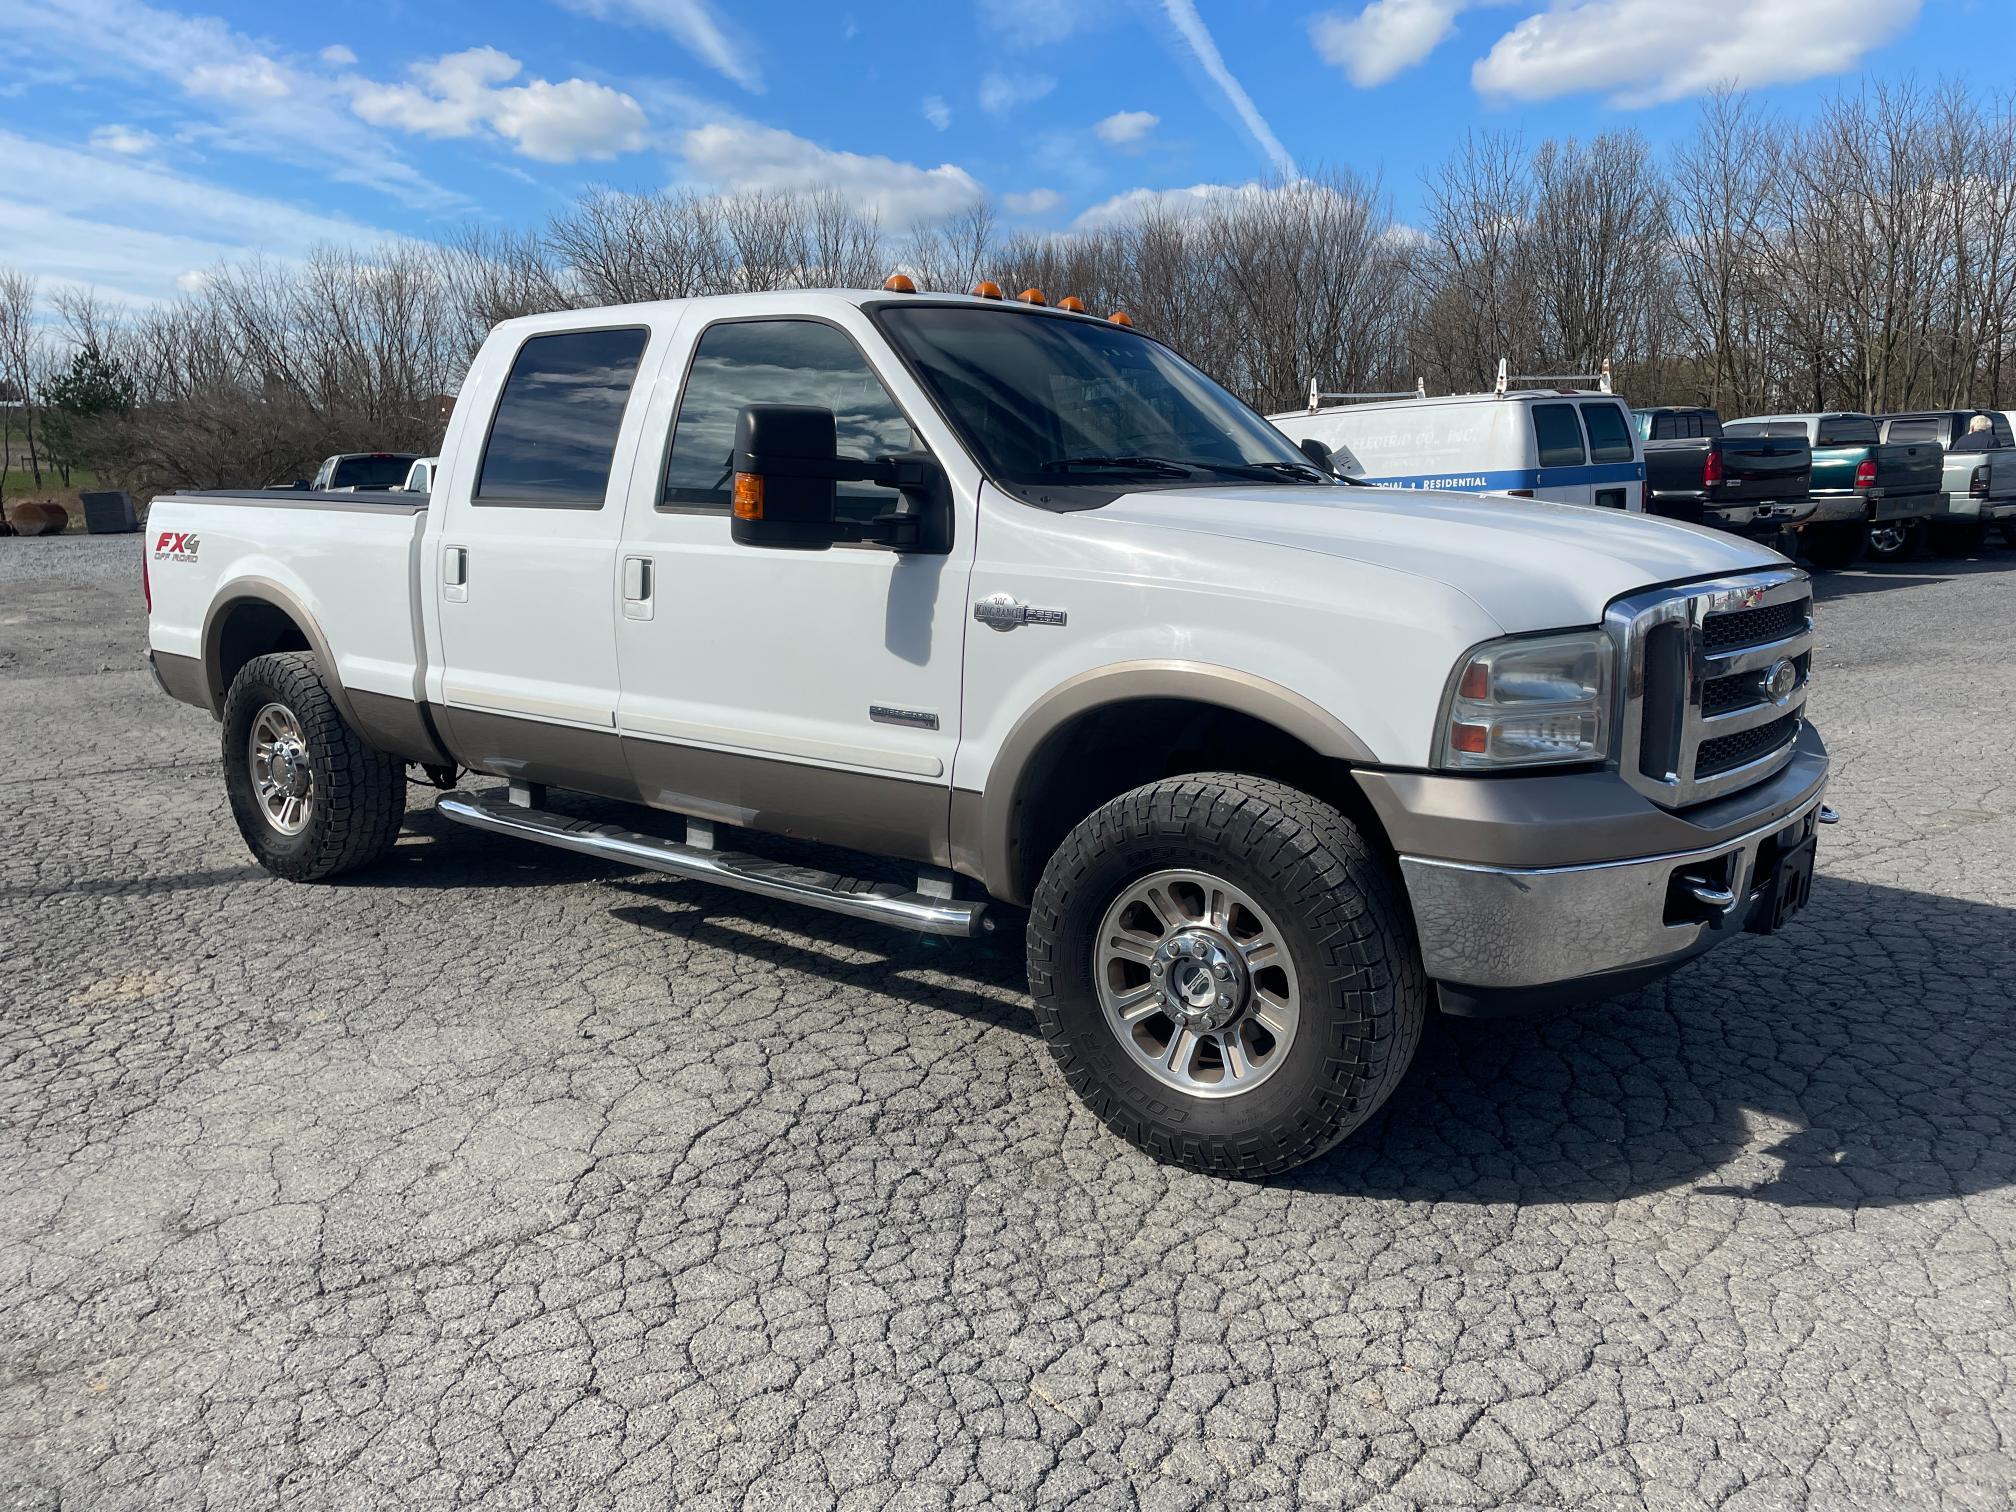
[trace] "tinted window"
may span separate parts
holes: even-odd
[[[1821,421],[1818,430],[1818,444],[1824,446],[1863,445],[1875,444],[1879,440],[1877,423],[1868,416],[1836,416]]]
[[[2016,435],[2005,416],[1998,412],[1990,416],[1995,442],[1998,447],[2016,446]]]
[[[789,403],[829,408],[835,415],[838,454],[846,458],[873,459],[918,449],[909,424],[852,340],[837,328],[812,321],[786,319],[721,323],[703,332],[682,395],[665,471],[663,505],[727,510],[730,502],[735,428],[741,407],[753,403]],[[894,491],[859,482],[841,482],[836,489],[836,509],[843,520],[867,520],[892,508],[900,497]]]
[[[333,488],[392,489],[402,483],[413,460],[410,455],[388,455],[381,456],[361,456],[345,458],[336,464],[329,486]]]
[[[1723,428],[1725,437],[1741,439],[1746,437],[1807,439],[1809,432],[1806,423],[1798,421],[1739,421],[1727,423]]]
[[[471,500],[480,504],[594,509],[602,506],[607,492],[614,448],[647,334],[643,328],[555,333],[528,339],[517,355],[503,389]]]
[[[1576,420],[1573,406],[1565,404],[1542,404],[1533,406],[1533,418],[1538,446],[1538,463],[1541,468],[1581,465],[1585,460],[1581,430]]]
[[[1588,432],[1590,460],[1599,463],[1631,462],[1634,458],[1634,445],[1620,406],[1606,403],[1586,403],[1581,406],[1583,420]]]
[[[1891,442],[1935,442],[1943,445],[1946,440],[1946,425],[1940,420],[1933,417],[1892,420],[1889,424],[1886,438]]]
[[[1022,490],[1034,502],[1068,508],[1097,507],[1117,492],[1194,486],[1230,478],[1254,484],[1335,487],[1284,435],[1167,347],[1117,325],[1003,308],[902,305],[881,308],[877,319],[995,483]]]

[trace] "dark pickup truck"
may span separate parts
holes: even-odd
[[[1728,437],[1715,410],[1703,408],[1663,407],[1632,410],[1646,465],[1645,511],[1753,537],[1767,537],[1804,522],[1812,511],[1809,492],[1812,459],[1808,443],[1795,437]]]
[[[1878,419],[1856,412],[1819,412],[1751,417],[1727,423],[1725,433],[1733,437],[1802,437],[1812,449],[1811,491],[1815,510],[1798,534],[1803,553],[1816,567],[1836,569],[1848,566],[1866,551],[1876,560],[1899,560],[1911,554],[1926,521],[1940,516],[1945,508],[1942,448],[1934,442],[1880,442]]]

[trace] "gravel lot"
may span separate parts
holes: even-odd
[[[1274,1185],[1237,1185],[1156,1167],[1071,1103],[1031,1031],[1015,957],[995,947],[938,944],[457,830],[416,804],[393,862],[344,886],[290,887],[251,866],[226,813],[210,721],[159,696],[144,671],[135,538],[0,541],[0,1506],[45,1507],[1620,1506],[2008,1508],[2016,1494],[2016,1037],[2016,720],[2016,551],[1823,578],[1817,716],[1839,761],[1813,907],[1786,935],[1727,948],[1656,989],[1545,1021],[1439,1024],[1391,1109],[1341,1152]]]

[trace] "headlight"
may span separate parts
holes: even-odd
[[[1567,634],[1505,639],[1475,648],[1460,664],[1451,685],[1439,739],[1441,765],[1451,769],[1481,770],[1604,759],[1609,750],[1614,652],[1609,636],[1597,630]]]

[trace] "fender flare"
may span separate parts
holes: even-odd
[[[1053,734],[1081,715],[1116,704],[1149,699],[1173,699],[1222,708],[1271,724],[1323,756],[1356,765],[1376,764],[1374,753],[1347,725],[1303,695],[1260,676],[1221,665],[1183,660],[1141,660],[1108,665],[1071,676],[1035,701],[1021,716],[996,752],[981,794],[954,793],[954,850],[963,870],[978,876],[995,896],[1018,903],[1027,901],[1015,896],[1013,838],[1022,785],[1031,762]]]
[[[250,576],[234,579],[222,587],[205,616],[201,641],[205,688],[213,717],[221,719],[228,689],[222,684],[221,645],[223,631],[233,609],[247,602],[263,603],[281,611],[300,630],[320,664],[323,680],[342,717],[354,730],[363,728],[348,692],[342,686],[332,648],[313,616],[293,591],[268,578]]]

